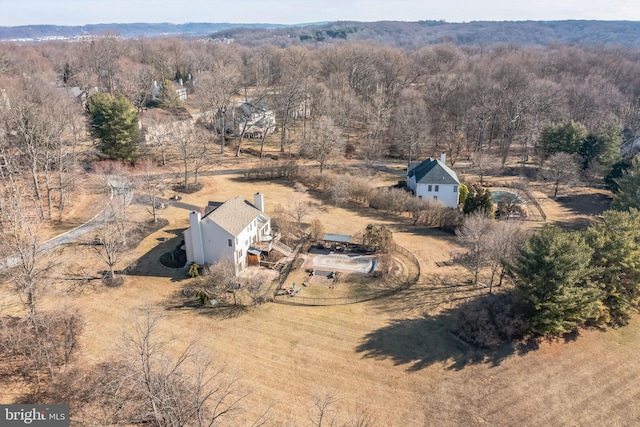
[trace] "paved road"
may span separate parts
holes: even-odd
[[[40,252],[47,252],[59,246],[70,243],[97,229],[101,225],[104,210],[87,222],[73,229],[59,235],[42,243],[40,248]],[[125,205],[129,205],[133,197],[133,193],[129,181],[117,176],[106,176],[105,179],[111,190],[110,199],[117,197],[124,197]],[[20,263],[20,258],[17,256],[13,256],[0,261],[0,270],[10,267],[14,267]]]

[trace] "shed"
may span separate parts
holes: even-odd
[[[260,250],[253,248],[249,248],[247,251],[247,261],[249,265],[258,265],[260,264],[261,252]]]
[[[349,248],[350,242],[352,235],[334,234],[329,233],[324,235],[323,240],[324,244],[334,247],[338,250],[342,250],[344,248]]]
[[[352,236],[350,235],[336,234],[325,234],[322,240],[328,243],[333,243],[348,244],[350,241]]]

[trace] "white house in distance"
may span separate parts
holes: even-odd
[[[455,172],[445,164],[446,159],[446,155],[442,153],[440,160],[430,158],[422,162],[413,162],[408,166],[407,173],[407,185],[417,197],[427,200],[436,200],[451,208],[457,208],[459,201],[459,187],[460,183]]]
[[[247,265],[247,253],[252,249],[254,253],[258,248],[267,246],[270,250],[272,240],[271,219],[264,212],[264,196],[260,193],[255,193],[253,205],[240,196],[226,201],[203,216],[198,212],[190,212],[190,227],[183,232],[187,259],[188,264],[194,262],[200,265],[211,264],[223,259],[231,260],[236,267],[237,274]]]

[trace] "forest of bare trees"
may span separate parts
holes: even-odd
[[[381,210],[411,215],[414,224],[439,225],[452,222],[448,211],[430,209],[401,190],[374,191],[362,176],[347,180],[325,172],[329,163],[348,156],[368,167],[388,158],[405,162],[445,153],[449,164],[465,161],[482,174],[489,162],[497,168],[513,165],[546,165],[546,178],[557,188],[570,182],[580,167],[574,156],[582,156],[582,169],[602,178],[618,159],[614,143],[640,134],[640,48],[558,44],[546,46],[458,46],[446,43],[403,49],[365,41],[280,47],[268,45],[253,47],[192,38],[123,39],[109,34],[73,43],[54,41],[36,44],[0,43],[0,252],[3,258],[18,256],[20,260],[5,267],[6,280],[15,286],[27,313],[27,327],[11,316],[0,320],[2,336],[15,336],[17,345],[0,347],[4,355],[19,354],[27,372],[36,369],[26,363],[30,356],[20,344],[31,337],[47,341],[51,334],[64,335],[65,324],[73,323],[72,336],[38,360],[39,365],[50,361],[51,393],[63,393],[63,381],[75,381],[72,370],[60,374],[73,359],[79,316],[54,313],[46,325],[38,305],[50,263],[42,247],[41,227],[63,222],[79,191],[78,182],[90,172],[102,173],[97,164],[107,159],[136,163],[138,188],[150,202],[150,220],[156,221],[158,201],[169,184],[161,177],[170,162],[178,171],[172,190],[185,192],[200,189],[199,177],[224,157],[241,157],[246,125],[236,134],[226,131],[233,102],[262,103],[275,114],[276,128],[264,130],[254,161],[262,157],[267,132],[278,156],[313,160],[322,175],[309,173],[306,180],[321,179],[335,208],[349,198]],[[123,352],[118,362],[86,368],[101,384],[88,399],[114,411],[103,416],[109,422],[150,423],[156,425],[209,425],[238,409],[247,392],[233,376],[190,347],[175,361],[156,350],[155,331],[159,320],[148,311],[135,316],[133,329],[123,332]],[[503,283],[504,262],[513,249],[504,242],[515,241],[519,231],[491,223],[478,215],[464,223],[460,233],[468,241],[474,240],[475,283],[488,246],[500,261],[491,265],[491,282]],[[116,265],[127,248],[126,204],[117,198],[103,211],[94,249],[111,281],[117,276]],[[129,131],[126,155],[119,157],[118,150],[101,150],[106,144],[94,130],[100,115],[87,106],[96,92],[125,106]],[[291,199],[288,214],[299,227],[307,213]],[[567,150],[564,130],[581,129],[580,143]],[[182,102],[172,93],[173,84],[187,89],[188,99]],[[315,402],[320,421],[332,400]],[[118,144],[123,129],[114,120],[112,144]],[[180,404],[194,387],[201,391],[188,406]],[[498,241],[483,240],[489,231],[506,237]],[[79,398],[90,391],[75,383]],[[134,359],[136,348],[149,363]],[[154,99],[154,88],[161,83],[160,98]]]
[[[60,216],[68,189],[73,183],[72,169],[77,157],[76,141],[84,135],[81,102],[73,102],[69,89],[76,87],[88,94],[94,91],[126,96],[141,113],[148,107],[154,82],[183,78],[189,91],[189,105],[203,113],[203,121],[224,152],[225,137],[213,121],[235,99],[260,97],[276,112],[280,149],[283,154],[291,144],[298,148],[312,142],[314,124],[330,119],[345,143],[345,152],[356,152],[369,164],[387,156],[407,160],[446,151],[451,164],[463,158],[481,163],[487,152],[498,156],[503,165],[513,157],[527,163],[540,154],[540,135],[545,126],[573,121],[583,124],[589,133],[599,135],[615,124],[632,137],[640,126],[640,86],[634,76],[638,75],[640,51],[632,48],[555,45],[547,47],[458,47],[448,43],[407,50],[387,47],[367,42],[347,42],[317,47],[248,47],[197,40],[164,38],[123,40],[110,35],[85,42],[69,43],[52,42],[33,45],[3,44],[0,49],[2,99],[3,149],[21,154],[19,163],[4,172],[20,169],[28,176],[41,218]],[[317,150],[307,150],[311,157]]]

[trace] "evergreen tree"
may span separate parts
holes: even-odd
[[[587,135],[586,127],[582,124],[571,120],[567,123],[563,125],[549,125],[544,128],[542,132],[541,139],[543,152],[542,160],[556,153],[562,152],[572,154],[576,154]]]
[[[531,332],[542,335],[556,335],[570,332],[578,326],[590,321],[602,321],[603,308],[600,299],[601,293],[597,287],[588,280],[591,271],[589,267],[592,251],[580,235],[572,232],[565,232],[555,227],[545,227],[527,241],[511,265],[509,271],[521,293],[532,309]]]
[[[631,159],[625,158],[613,164],[613,165],[608,173],[604,179],[605,183],[610,191],[617,193],[619,188],[616,179],[621,178],[624,172],[631,167]]]
[[[588,134],[579,147],[578,152],[582,159],[582,168],[587,169],[596,160],[606,171],[610,170],[615,163],[620,159],[620,147],[622,140],[622,130],[619,124],[615,123],[607,126],[604,131],[600,135]]]
[[[465,202],[469,194],[469,190],[467,186],[465,184],[461,183],[459,187],[459,203],[464,205]]]
[[[161,108],[172,109],[178,108],[182,106],[182,102],[179,96],[176,91],[174,84],[170,80],[166,79],[161,84],[158,96]]]
[[[474,185],[469,189],[469,193],[464,202],[463,211],[466,214],[470,214],[474,212],[483,210],[487,216],[492,217],[494,210],[493,201],[491,193],[489,190],[478,185]]]
[[[592,262],[593,270],[593,280],[598,283],[604,292],[603,302],[609,312],[610,320],[617,324],[623,324],[628,321],[630,313],[640,305],[640,212],[633,208],[628,212],[608,211],[603,214],[604,224],[590,227],[586,234],[586,240],[593,250]]]
[[[626,210],[631,208],[640,209],[640,156],[636,156],[632,161],[630,167],[622,172],[622,176],[614,180],[618,186],[618,190],[614,197],[613,201],[611,205],[612,209],[621,210]]]
[[[136,108],[122,95],[114,96],[110,94],[100,93],[91,96],[87,104],[87,111],[89,115],[90,134],[99,140],[99,149],[111,159],[132,162],[136,161],[139,135],[138,128],[138,118]]]
[[[363,235],[363,244],[371,250],[380,251],[385,253],[390,251],[393,240],[393,234],[391,230],[384,225],[372,224],[368,224]]]
[[[622,126],[618,123],[612,123],[606,127],[600,136],[603,142],[602,148],[596,159],[606,170],[610,170],[615,163],[620,160],[620,147],[622,143]]]
[[[579,148],[578,153],[581,158],[581,166],[583,170],[586,170],[597,158],[602,152],[604,148],[605,143],[604,138],[599,137],[593,134],[589,134],[582,142]]]

